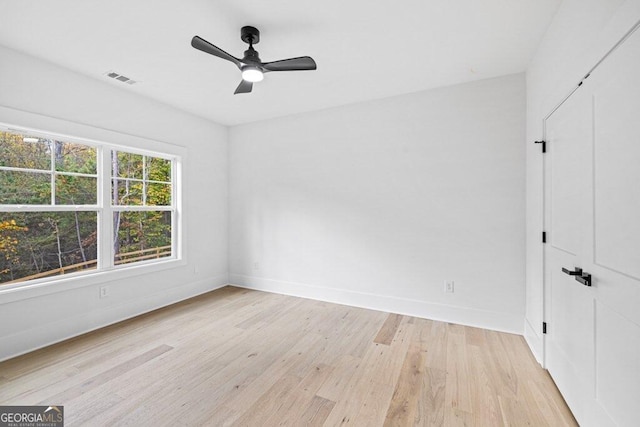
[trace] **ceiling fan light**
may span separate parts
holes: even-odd
[[[245,67],[242,71],[242,76],[243,80],[247,81],[252,83],[262,81],[264,77],[262,71],[259,69],[255,67]]]

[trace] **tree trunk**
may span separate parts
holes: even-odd
[[[139,237],[140,246],[140,250],[144,250],[146,246],[146,237],[144,233],[142,217],[142,212],[139,217],[138,225],[139,229],[139,233],[140,239]]]
[[[41,268],[38,264],[35,253],[31,244],[29,244],[29,248],[34,265],[36,272],[39,273],[41,272]]]
[[[118,162],[117,153],[113,150],[111,151],[112,169],[112,176],[113,180],[112,185],[112,203],[117,205],[118,199],[118,183],[117,179],[119,172],[119,166]],[[120,244],[118,236],[119,235],[120,217],[120,211],[115,211],[113,218],[113,230],[114,234],[113,238],[114,250],[114,256],[118,254],[120,250]]]
[[[86,263],[86,256],[82,244],[80,228],[79,220],[77,211],[74,211],[75,226],[76,230],[76,235],[78,242],[79,248],[83,262]],[[71,204],[75,205],[75,201],[73,197],[71,197]],[[82,267],[86,269],[86,266]]]
[[[74,211],[75,218],[76,232],[78,243],[82,258],[83,262],[87,261],[86,257],[82,243],[78,215],[77,211]]]
[[[59,268],[61,269],[63,268],[62,257],[61,245],[60,241],[58,224],[57,221],[50,220],[53,225],[54,225],[57,243]]]

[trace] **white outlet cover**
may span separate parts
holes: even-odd
[[[454,293],[454,281],[445,281],[444,284],[444,289],[445,293]]]

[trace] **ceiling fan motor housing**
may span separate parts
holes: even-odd
[[[244,53],[244,57],[242,61],[248,64],[260,65],[261,63],[258,52],[251,47],[251,48],[245,51]]]

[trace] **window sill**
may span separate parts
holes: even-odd
[[[63,276],[57,276],[50,278],[31,284],[27,282],[13,285],[0,285],[0,305],[61,292],[87,287],[124,279],[182,267],[188,263],[183,259],[170,259],[170,260],[127,266],[120,266],[109,270],[75,273]],[[99,296],[96,292],[96,298]]]

